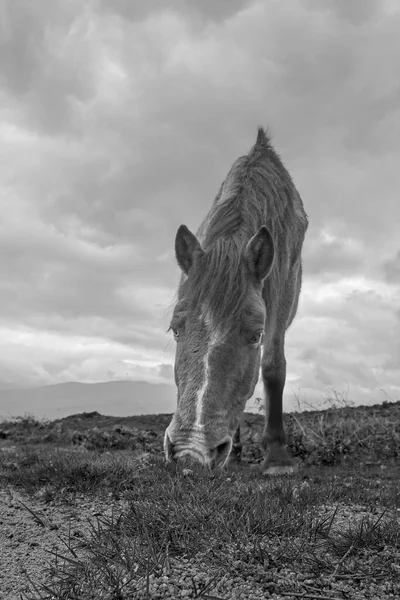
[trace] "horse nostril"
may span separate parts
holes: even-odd
[[[164,439],[164,449],[165,455],[167,462],[169,462],[173,460],[174,455],[173,448],[173,444],[170,439],[168,433],[168,427],[165,432]]]
[[[213,450],[216,454],[215,459],[215,464],[224,464],[228,458],[232,448],[232,436],[226,436],[223,442],[222,442]]]

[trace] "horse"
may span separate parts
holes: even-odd
[[[260,441],[264,456],[260,469],[265,475],[293,473],[298,465],[287,451],[283,419],[283,392],[286,378],[285,333],[296,315],[302,280],[302,246],[308,226],[308,218],[301,198],[289,174],[272,145],[269,132],[259,127],[256,141],[248,154],[237,159],[226,176],[210,209],[195,236],[184,224],[178,228],[175,240],[176,260],[182,272],[170,325],[176,344],[174,372],[177,389],[177,407],[163,437],[166,462],[201,464],[212,470],[241,460],[240,419],[247,401],[253,394],[261,370],[265,393],[265,423]]]

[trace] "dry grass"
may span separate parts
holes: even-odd
[[[14,431],[17,439],[22,429],[29,441],[8,452],[0,452],[0,483],[18,488],[46,503],[78,503],[82,496],[124,501],[124,505],[110,517],[99,516],[92,521],[90,534],[81,539],[65,539],[65,555],[53,555],[49,569],[47,583],[33,581],[30,598],[114,599],[187,597],[192,598],[230,598],[227,585],[238,577],[257,586],[261,593],[314,598],[353,598],[343,593],[351,580],[352,590],[379,589],[376,597],[400,595],[399,450],[399,405],[364,409],[362,420],[356,410],[345,407],[289,417],[292,451],[304,457],[304,468],[293,478],[263,479],[245,464],[228,472],[211,474],[199,467],[188,478],[178,469],[165,467],[158,434],[140,438],[113,430],[103,438],[97,429],[96,437],[116,444],[116,434],[124,438],[125,449],[110,451],[103,447],[86,451],[81,444],[57,449],[48,436],[53,432],[51,424],[38,424],[31,419],[1,425],[2,430]],[[257,449],[253,437],[259,434],[259,420],[248,416],[245,459],[250,461]],[[204,565],[208,577],[197,575],[193,563]],[[58,428],[65,444],[69,433]],[[175,596],[181,582],[184,595]],[[10,444],[14,437],[10,432],[5,441]]]

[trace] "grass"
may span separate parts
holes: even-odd
[[[124,493],[127,503],[126,509],[106,518],[99,517],[93,521],[90,535],[84,540],[67,540],[65,556],[55,556],[51,569],[51,586],[36,584],[37,598],[131,598],[136,591],[150,598],[151,575],[161,576],[171,558],[181,560],[195,556],[217,574],[215,581],[228,575],[232,578],[237,574],[262,582],[263,576],[287,568],[313,579],[349,576],[367,580],[393,579],[392,562],[395,556],[400,557],[400,527],[398,521],[380,508],[374,518],[366,517],[345,528],[334,527],[340,516],[335,507],[319,515],[321,505],[334,507],[337,503],[392,508],[400,505],[397,483],[389,477],[377,488],[373,479],[368,480],[348,470],[342,482],[352,482],[338,489],[336,472],[312,467],[307,476],[262,482],[255,474],[236,470],[228,478],[222,474],[208,476],[200,469],[190,478],[166,470],[160,456],[150,457],[146,468],[133,469],[133,461],[122,455],[111,457],[100,455],[91,458],[74,453],[48,453],[27,448],[22,451],[18,476],[5,473],[3,481],[22,487],[29,493],[42,492],[44,501],[59,500],[61,494],[70,502],[79,502],[80,495],[117,497]]]
[[[79,504],[82,498],[100,499],[116,507],[111,516],[99,516],[90,520],[90,531],[81,538],[64,539],[65,554],[52,554],[47,583],[32,582],[32,598],[114,599],[178,597],[197,598],[231,598],[228,586],[239,580],[253,582],[266,596],[271,593],[304,598],[344,598],[348,584],[359,590],[380,588],[376,595],[400,593],[399,459],[400,436],[397,404],[359,409],[344,408],[287,416],[292,452],[303,459],[304,468],[292,478],[263,479],[245,463],[258,460],[256,439],[260,431],[260,421],[254,416],[245,416],[244,464],[224,473],[208,473],[199,466],[188,478],[176,467],[166,468],[161,451],[162,432],[156,429],[151,436],[142,432],[131,434],[114,423],[105,437],[97,426],[91,439],[90,419],[86,420],[86,439],[91,450],[85,450],[85,444],[73,444],[75,430],[56,429],[51,423],[39,424],[33,420],[3,423],[0,429],[8,432],[4,443],[20,442],[20,430],[25,432],[25,444],[17,443],[15,451],[0,452],[0,483],[18,488],[47,502]],[[65,447],[56,449],[54,441],[58,434]],[[97,448],[92,439],[104,440]],[[351,520],[344,518],[348,511],[353,515]],[[114,448],[120,438],[122,449]]]

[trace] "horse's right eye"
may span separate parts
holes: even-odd
[[[254,333],[249,340],[249,344],[253,346],[257,346],[258,345],[262,342],[264,333],[263,329]]]

